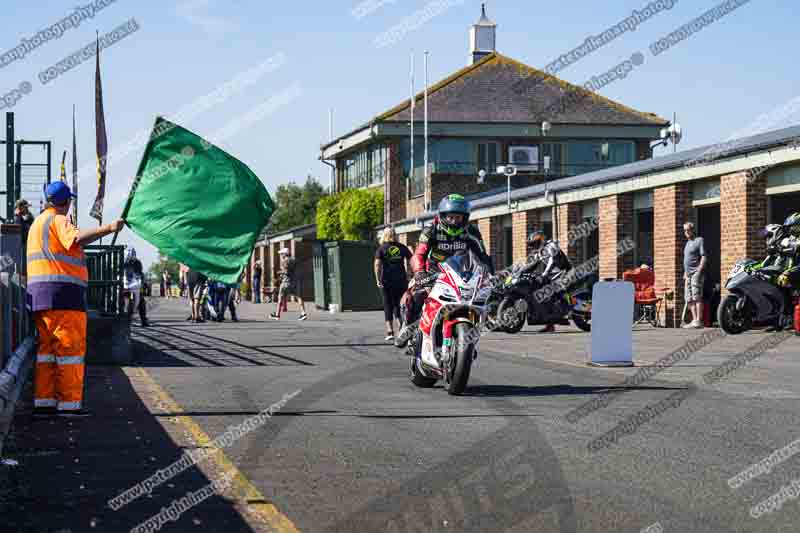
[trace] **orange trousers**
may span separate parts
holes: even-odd
[[[79,410],[82,406],[84,375],[84,360],[86,351],[87,317],[86,312],[71,310],[49,310],[34,312],[34,319],[39,335],[39,343],[37,353],[34,382],[34,407],[54,407],[61,411]]]

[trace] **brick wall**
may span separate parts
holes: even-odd
[[[516,212],[512,214],[513,261],[514,264],[526,262],[527,257],[527,240],[530,234],[540,227],[540,210],[530,210],[526,211]]]
[[[599,274],[601,279],[608,278],[621,279],[623,271],[632,268],[634,256],[633,251],[620,256],[617,252],[619,246],[627,238],[633,238],[633,195],[629,193],[600,198],[598,204],[599,226]]]
[[[736,261],[747,257],[759,260],[766,254],[765,240],[756,233],[767,224],[766,174],[764,172],[749,183],[745,171],[720,177],[720,190],[721,242],[720,259],[721,279],[724,285],[728,273]]]
[[[578,261],[578,249],[579,241],[570,242],[569,235],[569,230],[581,222],[581,211],[580,204],[575,203],[556,206],[554,213],[554,233],[557,231],[556,237],[562,250],[563,250],[571,262],[576,265]]]
[[[674,299],[662,307],[661,319],[665,321],[667,327],[679,327],[684,304],[683,263],[683,251],[686,241],[683,231],[683,224],[691,217],[691,201],[688,183],[681,183],[655,189],[653,193],[654,219],[654,267],[656,279],[656,289],[667,287],[673,289]]]

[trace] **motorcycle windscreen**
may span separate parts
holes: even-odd
[[[480,270],[481,264],[477,259],[472,252],[467,253],[455,254],[446,259],[445,263],[454,271],[458,274],[463,282],[469,282],[473,275]]]

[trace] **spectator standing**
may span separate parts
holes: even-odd
[[[167,270],[164,270],[162,274],[164,281],[165,288],[166,290],[167,298],[171,298],[172,296],[171,290],[172,286],[172,282],[170,274]]]
[[[261,303],[261,283],[262,269],[260,261],[256,261],[253,270],[253,278],[252,282],[253,292],[253,299],[254,303]]]
[[[300,289],[297,274],[297,266],[296,259],[291,256],[288,248],[284,248],[279,251],[279,255],[281,256],[280,273],[281,282],[279,290],[279,295],[277,305],[277,311],[270,314],[270,319],[279,320],[282,307],[289,297],[292,295],[299,304],[301,309],[301,313],[298,319],[302,321],[308,318],[303,301],[300,295]]]
[[[700,329],[704,328],[703,317],[703,290],[705,271],[707,260],[704,244],[704,239],[695,234],[695,228],[693,222],[686,222],[683,227],[687,240],[684,250],[684,272],[685,300],[692,315],[692,321],[681,326],[687,329]]]
[[[394,318],[401,322],[400,307],[400,300],[408,287],[407,268],[413,255],[408,248],[396,240],[396,234],[393,228],[388,227],[383,230],[380,242],[380,246],[377,250],[374,257],[374,272],[377,285],[382,291],[383,295],[386,330],[385,340],[390,341],[394,339]]]
[[[28,201],[24,199],[18,199],[15,205],[14,223],[21,226],[21,234],[23,265],[21,274],[25,275],[25,260],[27,245],[27,241],[30,228],[34,221],[34,217],[29,210],[30,205]]]
[[[202,294],[206,278],[203,274],[192,270],[188,267],[183,265],[188,292],[191,303],[191,315],[190,320],[197,323],[201,323],[205,321],[202,317],[202,311],[200,307]]]
[[[81,232],[68,220],[68,215],[72,199],[76,197],[64,182],[56,181],[45,187],[46,202],[43,212],[34,220],[29,232],[27,246],[28,277],[27,282],[27,298],[38,333],[37,353],[34,382],[34,414],[38,415],[86,416],[90,414],[83,408],[83,397],[87,328],[87,298],[88,272],[83,247],[107,235],[120,231],[125,226],[122,220]]]

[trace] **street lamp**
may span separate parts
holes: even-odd
[[[481,169],[478,173],[478,178],[477,183],[479,184],[483,184],[485,180],[486,172],[485,170]]]
[[[512,209],[511,196],[511,178],[517,174],[517,168],[512,165],[507,165],[503,166],[497,167],[497,173],[501,174],[505,174],[507,177],[507,206],[510,211]]]
[[[541,125],[541,131],[543,136],[547,136],[551,129],[551,123],[548,121],[543,121]]]

